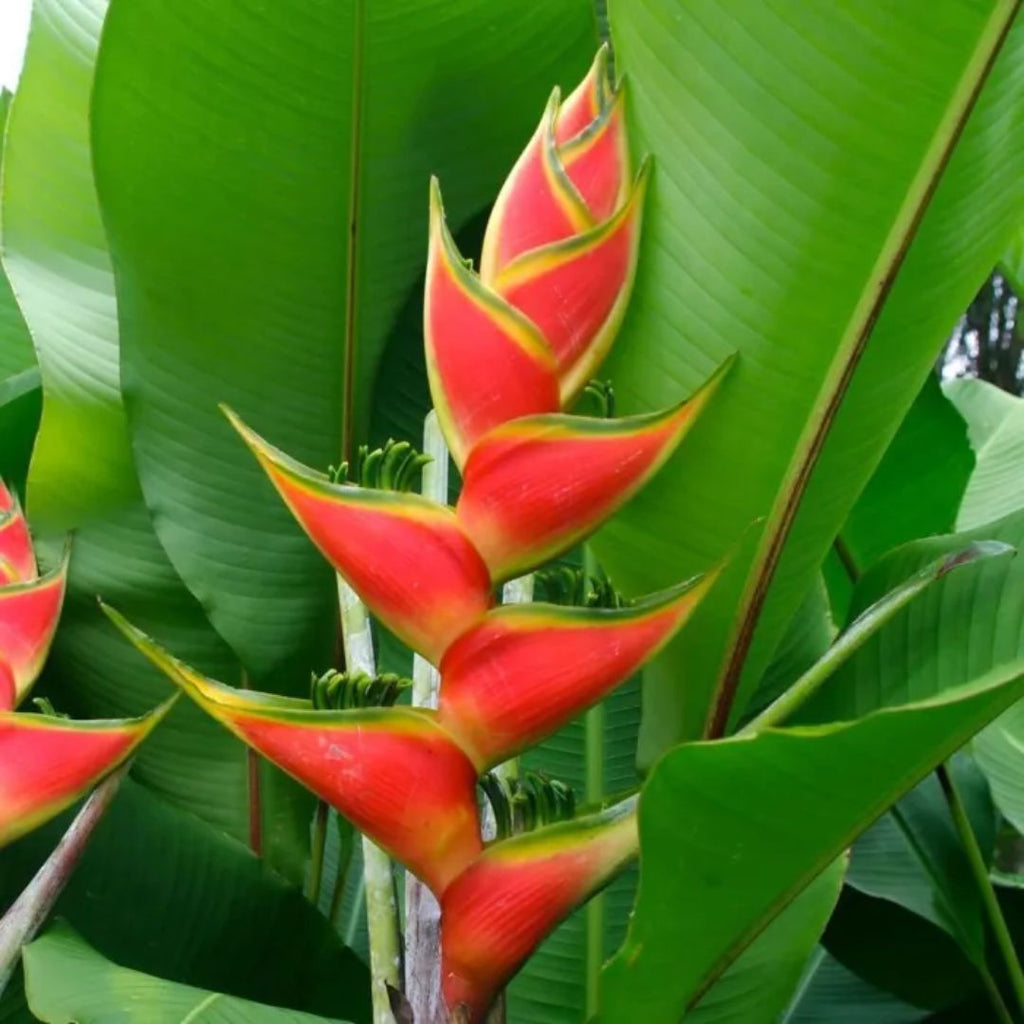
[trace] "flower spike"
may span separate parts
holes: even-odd
[[[238,430],[307,534],[368,606],[401,640],[436,664],[445,648],[492,605],[491,583],[485,566],[451,510],[414,494],[384,491],[332,483],[326,476],[300,464],[259,437],[229,410],[225,410],[234,427]]]
[[[557,143],[562,146],[587,129],[609,106],[615,91],[610,75],[608,43],[604,43],[599,49],[586,76],[570,94],[560,109],[556,127]]]
[[[427,367],[431,393],[446,440],[457,464],[461,467],[471,446],[488,430],[501,423],[520,416],[558,411],[559,391],[553,355],[537,327],[498,296],[483,286],[460,256],[445,224],[438,183],[433,179],[430,194],[430,237],[425,296],[424,327]]]
[[[566,174],[583,200],[595,221],[602,221],[610,217],[626,198],[630,180],[628,143],[625,125],[625,89],[620,89],[608,107],[594,123],[558,150],[558,156]]]
[[[632,497],[655,474],[674,451],[724,377],[724,366],[690,399],[668,412],[617,419],[556,415],[521,418],[494,429],[475,446],[464,469],[464,486],[456,509],[459,522],[483,558],[494,580],[511,578],[563,553],[588,535]]]
[[[449,887],[442,899],[442,990],[450,1011],[471,1024],[482,1022],[497,993],[503,988],[538,944],[578,905],[600,890],[637,854],[636,796],[622,803],[589,816],[544,827],[530,833],[495,843]]]
[[[525,252],[574,235],[593,227],[596,220],[558,157],[555,129],[559,103],[559,89],[554,89],[539,126],[502,187],[488,222],[481,255],[480,278],[486,284],[507,264]]]
[[[455,737],[480,772],[515,755],[549,735],[608,694],[662,648],[687,619],[718,577],[716,571],[628,607],[617,609],[577,608],[535,603],[497,607],[447,651],[441,665],[439,723]]]
[[[562,404],[567,404],[584,387],[606,355],[624,315],[632,289],[650,164],[643,164],[628,200],[611,218],[586,233],[527,252],[501,269],[492,282],[495,291],[536,325],[557,360]]]
[[[468,759],[430,712],[403,707],[382,709],[314,710],[310,702],[236,689],[206,678],[173,657],[111,608],[103,607],[107,615],[144,656],[209,713],[249,745],[320,796],[439,894],[479,855],[481,845],[475,788],[476,774]]]
[[[13,683],[13,703],[0,706],[0,710],[9,710],[23,699],[42,669],[55,633],[66,586],[68,559],[66,555],[58,567],[46,575],[37,579],[0,586],[0,660],[7,664]]]
[[[130,755],[167,712],[176,698],[172,699],[148,714],[138,719],[80,722],[34,714],[0,713],[0,846],[26,834],[70,805]]]

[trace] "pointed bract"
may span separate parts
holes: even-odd
[[[606,885],[637,853],[636,798],[631,798],[614,808],[572,821],[556,824],[494,844],[447,890],[441,902],[442,989],[450,1011],[469,1015],[458,1018],[472,1024],[482,1022],[493,1000],[537,946],[573,909]]]
[[[445,648],[483,614],[492,603],[491,585],[487,569],[450,509],[413,494],[371,489],[339,484],[291,459],[250,430],[232,412],[228,415],[307,534],[375,615],[409,646],[436,664]]]
[[[494,291],[534,323],[556,358],[562,404],[567,404],[594,374],[607,353],[622,320],[632,290],[649,164],[643,166],[626,203],[608,220],[592,230],[523,255],[502,269],[493,280]]]
[[[631,498],[665,464],[717,387],[723,375],[720,370],[690,400],[667,412],[617,419],[599,419],[561,415],[522,418],[492,430],[475,446],[465,466],[463,488],[456,508],[457,518],[496,580],[511,578],[561,554],[583,539]]]
[[[612,99],[614,88],[609,72],[609,47],[604,43],[599,49],[586,76],[570,94],[560,108],[556,125],[556,140],[559,145],[565,144],[585,130],[604,112]]]
[[[0,588],[0,658],[10,669],[14,679],[15,703],[19,703],[24,697],[42,669],[57,626],[66,585],[67,559],[66,555],[61,565],[43,577],[27,582],[9,584]]]
[[[486,286],[500,270],[523,253],[572,236],[593,227],[597,221],[559,159],[556,146],[555,129],[559,98],[557,88],[552,95],[539,125],[504,184],[491,212],[484,238],[480,264],[480,279]]]
[[[551,734],[604,697],[658,651],[684,623],[713,584],[717,571],[632,606],[613,610],[538,604],[508,605],[494,609],[479,624],[453,644],[442,661],[438,717],[481,771],[513,756]]]
[[[206,678],[176,659],[110,609],[106,613],[144,655],[202,707],[245,742],[320,796],[439,894],[481,852],[475,769],[462,751],[437,723],[431,712],[402,707],[327,711],[314,710],[308,702],[235,689]]]
[[[32,830],[71,804],[130,755],[168,710],[171,700],[142,718],[116,721],[77,722],[34,714],[0,713],[0,846]]]
[[[457,464],[461,467],[470,448],[482,434],[499,424],[520,416],[558,411],[559,391],[554,359],[544,339],[533,324],[486,287],[463,262],[445,225],[437,181],[431,184],[430,237],[425,295],[424,326],[427,369],[432,398],[447,442]]]
[[[596,121],[570,142],[556,150],[558,161],[585,204],[595,224],[608,219],[626,199],[630,181],[629,156],[625,122],[625,92],[620,90],[610,105]]]
[[[31,581],[37,577],[37,569],[27,523],[19,507],[15,506],[0,514],[0,564],[3,568],[3,572],[0,576],[0,582],[19,581]]]

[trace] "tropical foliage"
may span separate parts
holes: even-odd
[[[3,1020],[484,1021],[808,1021],[1023,1020],[1024,632],[1023,400],[980,381],[937,382],[933,363],[994,265],[1012,288],[1024,221],[1024,29],[1015,0],[869,3],[734,5],[715,0],[617,0],[596,17],[589,0],[550,0],[526,15],[514,0],[169,4],[156,0],[35,0],[25,70],[6,117],[0,197],[0,777],[0,971]],[[1002,305],[1000,374],[1014,380],[1015,306]],[[975,301],[958,337],[983,322]],[[78,814],[68,806],[105,778]]]

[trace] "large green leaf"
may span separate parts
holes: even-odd
[[[951,531],[956,524],[957,514],[974,461],[963,417],[943,394],[935,374],[929,376],[876,469],[846,519],[837,543],[850,571],[856,576],[892,548],[918,538]]]
[[[874,1024],[914,1024],[925,1019],[925,1012],[901,1002],[865,982],[823,951],[819,950],[792,1004],[782,1019],[782,1024],[854,1024],[870,1021]]]
[[[94,59],[107,0],[41,0],[35,6],[21,86],[10,117],[3,173],[4,257],[40,356],[46,410],[31,469],[27,507],[35,530],[76,529],[63,622],[49,664],[48,689],[61,709],[81,717],[133,716],[152,707],[167,697],[167,686],[109,626],[95,604],[99,593],[185,657],[221,678],[237,679],[240,669],[170,565],[155,536],[138,487],[119,392],[117,313],[113,279],[93,186],[88,134],[88,104]],[[238,838],[248,838],[261,805],[250,802],[249,758],[243,746],[196,709],[181,703],[134,763],[136,775],[175,803],[192,809]],[[263,775],[273,796],[263,827],[272,858],[296,877],[301,871],[310,803],[302,791],[268,768]]]
[[[758,679],[847,513],[919,390],[950,328],[1004,246],[1024,201],[1019,169],[1024,148],[1024,24],[1012,31],[961,136],[960,129],[1018,5],[1015,0],[943,1],[930,7],[927,32],[913,6],[848,2],[812,5],[796,0],[732,7],[708,0],[621,0],[610,7],[617,62],[629,76],[637,152],[651,151],[656,163],[630,317],[609,364],[625,412],[668,405],[692,391],[729,352],[740,351],[736,367],[673,461],[603,535],[599,552],[614,576],[634,591],[652,590],[715,563],[750,528],[753,540],[653,671],[644,715],[648,758],[677,740],[704,732],[715,696],[743,681],[739,704]]]
[[[1016,397],[989,382],[970,378],[962,378],[944,383],[943,391],[967,422],[969,442],[975,452],[984,447],[993,433],[1017,405]]]
[[[67,926],[56,926],[24,950],[26,992],[30,1008],[38,1019],[49,1024],[132,1024],[181,1024],[199,1020],[213,1024],[313,1024],[326,1018],[260,1004],[172,982],[118,966],[98,954]]]
[[[1019,296],[1024,290],[1024,224],[1020,224],[1008,247],[1004,252],[1000,260],[1000,267],[1014,290]]]
[[[4,263],[36,345],[45,391],[43,418],[30,472],[29,510],[38,529],[65,530],[133,497],[135,485],[123,411],[118,394],[117,314],[110,263],[92,180],[88,127],[88,107],[95,51],[108,0],[39,0],[33,8],[30,39],[18,92],[10,113],[4,155],[2,205]]]
[[[1024,400],[998,392],[994,414],[1005,411],[997,427],[976,446],[976,465],[963,496],[956,523],[957,529],[969,529],[997,519],[1024,507],[1024,474],[1020,471],[1024,463]]]
[[[99,953],[125,966],[180,982],[261,1001],[363,1021],[370,1017],[368,970],[343,944],[313,907],[241,845],[193,816],[172,807],[129,779],[95,832],[56,909]],[[58,840],[70,817],[65,815],[5,850],[0,876],[0,906],[9,904]]]
[[[0,263],[0,382],[35,367],[35,357],[30,336],[5,271]],[[0,157],[2,157],[6,123],[13,94],[4,89],[0,89]],[[0,256],[2,256],[2,245],[0,245]]]
[[[0,436],[5,440],[0,450],[0,479],[20,494],[24,492],[31,453],[37,432],[41,413],[42,399],[39,370],[33,367],[5,379],[0,379]]]
[[[925,701],[881,709],[855,722],[771,730],[717,742],[684,744],[662,757],[646,783],[640,802],[641,877],[639,898],[627,941],[603,974],[602,1011],[607,1020],[674,1021],[703,995],[724,970],[777,914],[891,803],[1024,692],[1024,659],[1019,659]]]
[[[687,1014],[687,1020],[704,1024],[744,1024],[753,1020],[776,1020],[789,1004],[838,898],[846,865],[846,858],[841,857],[822,873],[782,911],[725,972],[691,1013]]]
[[[989,781],[994,799],[1001,812],[1017,831],[1024,834],[1024,702],[1010,709],[975,738],[973,748],[978,761]]]
[[[583,73],[596,41],[587,0],[552,0],[525,17],[517,0],[399,0],[386,4],[321,0],[299,6],[244,0],[226,8],[217,0],[182,5],[153,0],[114,0],[104,37],[93,105],[95,168],[118,279],[125,389],[142,484],[161,539],[189,587],[252,672],[306,674],[312,657],[324,665],[331,652],[334,599],[331,576],[216,408],[226,400],[268,438],[312,465],[326,467],[366,431],[374,374],[388,331],[425,261],[428,176],[438,173],[456,224],[492,198],[536,122],[552,84],[570,85]]]
[[[858,655],[840,666],[824,686],[801,710],[800,721],[823,722],[855,718],[880,706],[928,698],[1024,656],[1024,559],[1019,556],[984,558],[950,573],[896,613],[885,629],[868,638]],[[966,533],[915,542],[893,551],[863,577],[855,593],[854,612],[870,604],[946,553],[962,550],[973,541],[996,540],[1018,549],[1024,542],[1024,511]]]

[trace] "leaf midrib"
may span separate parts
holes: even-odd
[[[765,600],[799,507],[849,385],[953,151],[1021,5],[1021,0],[999,0],[950,98],[944,114],[917,171],[909,185],[902,204],[862,290],[789,465],[767,521],[739,606],[725,658],[710,704],[704,734],[708,739],[725,735],[740,679]]]

